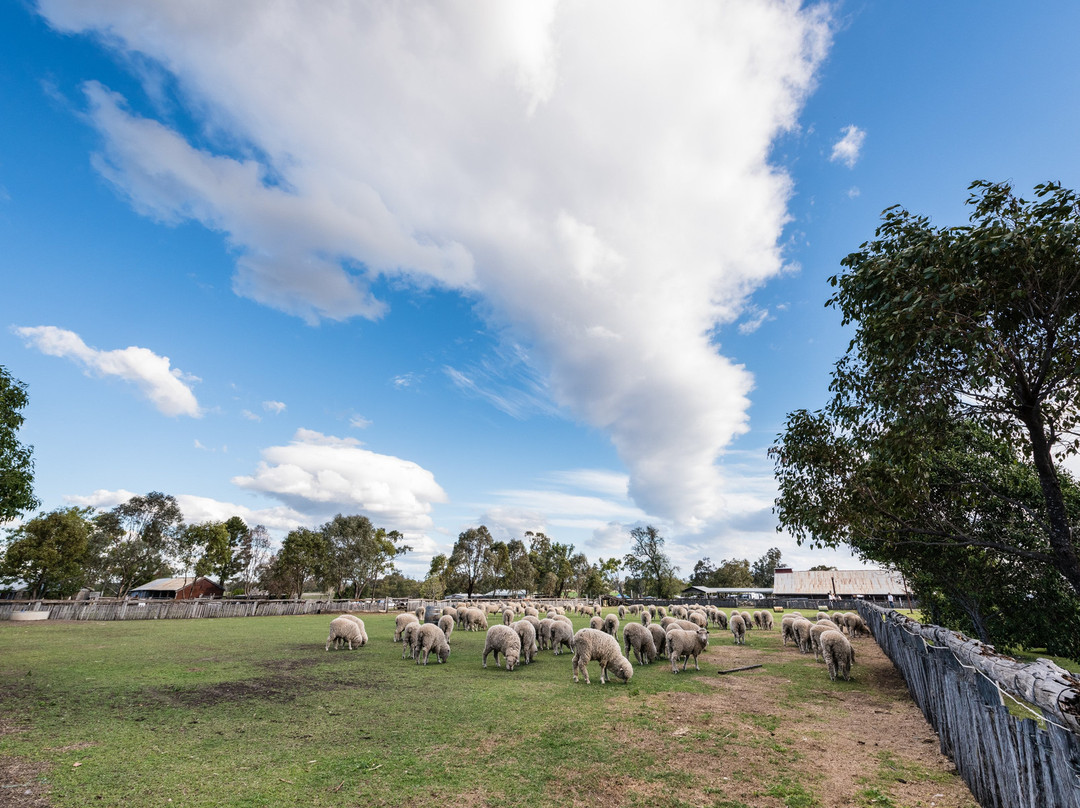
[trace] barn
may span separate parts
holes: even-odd
[[[841,600],[860,599],[882,602],[887,602],[891,594],[897,601],[902,596],[906,597],[907,587],[902,576],[894,571],[881,569],[796,571],[790,568],[777,567],[774,573],[773,598],[793,598],[828,599],[830,595]]]
[[[182,599],[205,598],[220,598],[224,592],[223,588],[211,579],[205,576],[194,578],[188,577],[164,578],[156,579],[131,590],[129,596],[134,598],[151,599]]]

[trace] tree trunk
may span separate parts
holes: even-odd
[[[1051,448],[1044,429],[1042,414],[1037,406],[1026,406],[1020,410],[1020,417],[1028,432],[1032,450],[1034,463],[1042,491],[1046,508],[1048,524],[1048,538],[1054,558],[1054,566],[1066,579],[1075,592],[1080,596],[1080,562],[1072,538],[1072,533],[1057,472],[1053,462]]]

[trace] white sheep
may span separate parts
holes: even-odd
[[[651,633],[656,651],[658,656],[666,658],[667,654],[667,632],[660,626],[656,624],[651,624],[646,627]]]
[[[555,655],[561,655],[563,645],[573,652],[574,648],[574,631],[572,623],[568,619],[552,621],[550,640],[550,645],[553,650]]]
[[[447,640],[449,640],[455,625],[453,616],[448,615],[443,615],[438,622],[439,627],[443,632]]]
[[[641,610],[640,614],[641,622],[644,626],[649,626],[652,621],[652,617],[649,611],[645,610]]]
[[[402,634],[406,626],[412,623],[418,623],[420,622],[416,615],[412,613],[402,613],[396,617],[395,624],[394,642],[401,641]]]
[[[814,624],[805,618],[801,617],[796,619],[792,625],[792,630],[800,652],[804,654],[809,653],[811,649],[811,630]]]
[[[488,628],[487,616],[481,609],[475,608],[469,608],[466,613],[465,622],[465,627],[467,631],[476,631]]]
[[[789,614],[784,617],[781,622],[781,630],[783,645],[786,646],[789,638],[793,641],[797,643],[797,639],[794,633],[793,624],[801,616],[794,614]]]
[[[329,635],[326,642],[325,650],[329,651],[332,643],[336,650],[343,641],[348,645],[349,650],[353,649],[354,642],[359,648],[366,642],[365,632],[353,621],[341,615],[331,621]]]
[[[511,626],[517,633],[519,637],[521,646],[521,658],[525,664],[530,664],[533,660],[538,650],[537,646],[535,629],[530,620],[522,619],[511,624]]]
[[[363,647],[368,641],[368,636],[366,631],[366,627],[362,619],[357,616],[350,613],[345,613],[340,616],[350,620],[357,624],[359,628],[361,636],[360,646]]]
[[[550,618],[545,618],[539,621],[537,632],[537,642],[540,650],[548,650],[551,646],[551,635],[553,626],[555,621]]]
[[[828,668],[830,680],[835,681],[837,674],[842,675],[846,681],[850,680],[850,670],[854,660],[854,651],[848,639],[840,632],[836,630],[828,630],[821,635],[820,641],[824,660]]]
[[[729,622],[729,627],[733,635],[734,644],[745,644],[746,623],[740,614],[733,613]]]
[[[709,633],[705,628],[698,628],[695,632],[674,628],[667,633],[667,645],[671,662],[672,673],[678,673],[677,662],[680,657],[685,657],[682,670],[685,670],[691,656],[695,659],[695,670],[700,670],[698,663],[698,655],[708,647]]]
[[[519,661],[521,656],[521,642],[518,633],[509,626],[499,624],[490,627],[487,632],[483,655],[483,667],[487,668],[487,658],[489,653],[494,654],[494,661],[497,668],[499,665],[499,654],[503,653],[506,670],[512,671]]]
[[[417,621],[406,623],[401,635],[401,640],[403,644],[402,660],[411,655],[415,659],[415,654],[413,650],[413,646],[415,642],[416,635],[422,625]]]
[[[604,625],[604,619],[598,616],[594,616],[590,618],[590,628],[597,630],[603,631]]]
[[[447,640],[447,636],[438,624],[429,623],[421,625],[414,634],[412,646],[414,660],[421,665],[421,655],[423,665],[427,665],[429,654],[434,650],[440,663],[446,662],[450,654],[450,647]]]
[[[611,635],[599,630],[590,628],[582,628],[574,636],[574,655],[572,665],[573,681],[578,682],[579,671],[584,674],[586,684],[590,683],[587,666],[590,661],[599,661],[601,672],[601,684],[607,683],[608,671],[628,683],[633,674],[633,668],[629,660],[623,656],[617,639]]]
[[[638,623],[630,622],[623,628],[623,640],[625,648],[624,654],[629,660],[631,647],[636,657],[638,664],[648,664],[655,660],[657,655],[656,646],[649,628]]]
[[[603,621],[601,629],[602,630],[614,637],[618,637],[618,631],[620,624],[619,618],[614,614],[609,614]]]

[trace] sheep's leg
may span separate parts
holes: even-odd
[[[695,669],[699,671],[700,671],[700,668],[698,662],[698,655],[696,654],[694,655],[695,665]]]

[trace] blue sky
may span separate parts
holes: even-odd
[[[1010,179],[1022,192],[1047,179],[1077,187],[1077,75],[1072,37],[1080,13],[1072,3],[951,2],[725,3],[373,3],[351,6],[242,3],[54,0],[0,5],[0,326],[0,362],[30,388],[23,438],[36,450],[36,490],[46,509],[77,503],[105,506],[157,489],[177,496],[191,522],[239,514],[276,532],[356,511],[406,533],[415,549],[400,566],[415,576],[466,527],[483,522],[504,539],[538,529],[595,557],[625,554],[635,524],[659,524],[684,574],[701,558],[758,557],[774,545],[795,565],[858,564],[842,552],[811,552],[776,532],[768,448],[788,411],[824,403],[830,368],[848,344],[835,312],[822,307],[841,258],[871,236],[882,208],[899,203],[944,225],[963,222],[969,182]]]

